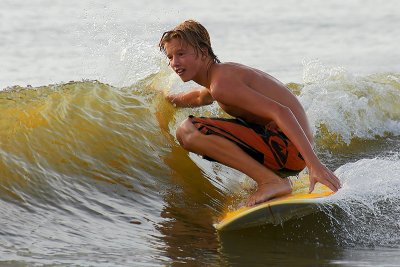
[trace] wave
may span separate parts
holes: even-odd
[[[4,179],[23,184],[28,173],[42,173],[46,170],[65,175],[79,175],[116,184],[123,184],[142,193],[141,178],[132,182],[130,177],[153,177],[155,166],[164,164],[159,153],[166,153],[177,144],[173,136],[177,125],[188,115],[225,116],[224,112],[215,105],[189,110],[182,109],[176,110],[164,100],[160,92],[164,90],[175,90],[181,84],[167,67],[161,67],[159,71],[139,81],[132,86],[119,88],[96,81],[84,81],[38,87],[13,87],[0,92],[0,143],[1,167]],[[289,89],[296,93],[306,110],[317,138],[317,148],[323,155],[325,147],[341,156],[343,160],[338,159],[333,166],[339,166],[356,153],[360,154],[360,147],[366,148],[366,153],[376,150],[378,154],[393,147],[393,142],[388,142],[387,136],[400,136],[400,74],[384,73],[361,77],[352,75],[342,69],[330,69],[314,63],[305,66],[305,84],[288,84]],[[216,179],[211,179],[211,183],[223,191],[227,189]],[[339,151],[334,148],[351,145],[352,150]],[[17,198],[17,194],[7,187],[8,195],[12,198]],[[197,165],[204,165],[201,160],[191,156]],[[210,166],[204,166],[203,171],[211,173]],[[324,155],[329,160],[336,157]],[[146,164],[138,159],[146,158]],[[395,149],[398,139],[394,137]]]
[[[216,239],[212,224],[234,202],[230,197],[244,196],[251,188],[248,178],[237,172],[184,151],[175,141],[174,132],[178,124],[188,115],[226,116],[216,105],[193,109],[176,109],[164,100],[161,90],[176,90],[180,83],[166,67],[156,72],[128,87],[116,87],[96,81],[85,81],[36,87],[12,87],[0,92],[0,199],[1,225],[0,235],[8,240],[3,251],[14,251],[14,256],[0,255],[4,259],[14,259],[20,249],[30,249],[40,257],[47,249],[58,255],[64,251],[72,251],[71,244],[90,244],[89,250],[104,252],[109,260],[118,257],[104,245],[99,248],[95,244],[106,244],[120,235],[115,245],[125,248],[131,241],[140,244],[136,258],[140,262],[140,255],[154,255],[176,257],[172,252],[179,242],[175,235]],[[397,74],[378,74],[370,76],[350,78],[342,73],[300,84],[288,84],[305,106],[318,138],[317,147],[326,146],[331,150],[340,140],[354,143],[356,139],[370,140],[372,149],[382,143],[376,135],[398,135],[399,110],[397,106],[399,83]],[[332,209],[326,211],[333,221],[335,234],[350,244],[397,244],[399,237],[395,235],[388,241],[376,235],[366,236],[353,225],[374,223],[370,230],[383,235],[385,230],[396,230],[397,199],[397,185],[398,159],[364,159],[352,164],[343,164],[360,158],[351,153],[341,154],[333,151],[333,155],[323,156],[325,160],[333,160],[332,166],[342,166],[336,171],[344,183],[344,188],[333,201],[340,209],[339,215]],[[216,250],[218,243],[215,239],[207,249]],[[356,119],[347,118],[351,112],[356,113]],[[195,246],[189,256],[198,253]],[[371,149],[367,150],[367,157],[371,157]],[[351,232],[350,237],[345,238],[345,232]],[[64,233],[54,239],[56,232]],[[366,125],[374,125],[372,132]],[[382,217],[388,220],[381,223]],[[328,130],[325,137],[324,127]]]
[[[400,135],[400,73],[381,73],[364,76],[358,76],[351,73],[343,68],[333,67],[327,67],[316,61],[312,61],[305,64],[304,73],[304,83],[299,94],[299,99],[305,108],[314,132],[319,139],[320,144],[330,146],[337,144],[348,145],[353,141],[362,140],[372,140],[381,137],[396,136]]]

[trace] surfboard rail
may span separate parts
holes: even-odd
[[[307,215],[316,211],[319,205],[323,202],[324,198],[334,193],[334,192],[328,190],[317,193],[297,193],[273,199],[263,203],[250,207],[243,207],[227,213],[218,223],[214,224],[214,227],[219,231],[237,230],[267,224],[278,225],[290,219]]]

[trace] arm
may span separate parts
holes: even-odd
[[[235,82],[235,83],[228,82],[222,87],[215,86],[212,91],[212,95],[216,101],[229,106],[234,107],[246,113],[255,115],[269,121],[273,120],[295,145],[303,157],[310,172],[310,192],[312,192],[316,182],[320,182],[328,186],[331,190],[336,191],[340,188],[340,183],[337,177],[322,164],[314,152],[310,143],[306,135],[291,110],[287,107],[261,94],[242,83]]]
[[[188,92],[180,93],[179,94],[167,95],[166,98],[167,100],[177,107],[197,107],[211,104],[214,100],[209,92],[209,90],[203,87],[201,88],[197,88],[193,89]]]

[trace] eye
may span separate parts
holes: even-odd
[[[168,62],[168,66],[170,66],[171,65],[172,57],[173,56],[167,56]]]

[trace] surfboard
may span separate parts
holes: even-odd
[[[299,180],[293,187],[293,192],[288,195],[270,200],[266,202],[250,207],[245,206],[233,211],[227,212],[219,222],[213,225],[219,231],[223,231],[236,230],[269,224],[277,225],[291,219],[303,217],[319,210],[318,208],[326,202],[328,196],[334,193],[326,186],[318,184],[312,193],[307,193],[308,187]]]

